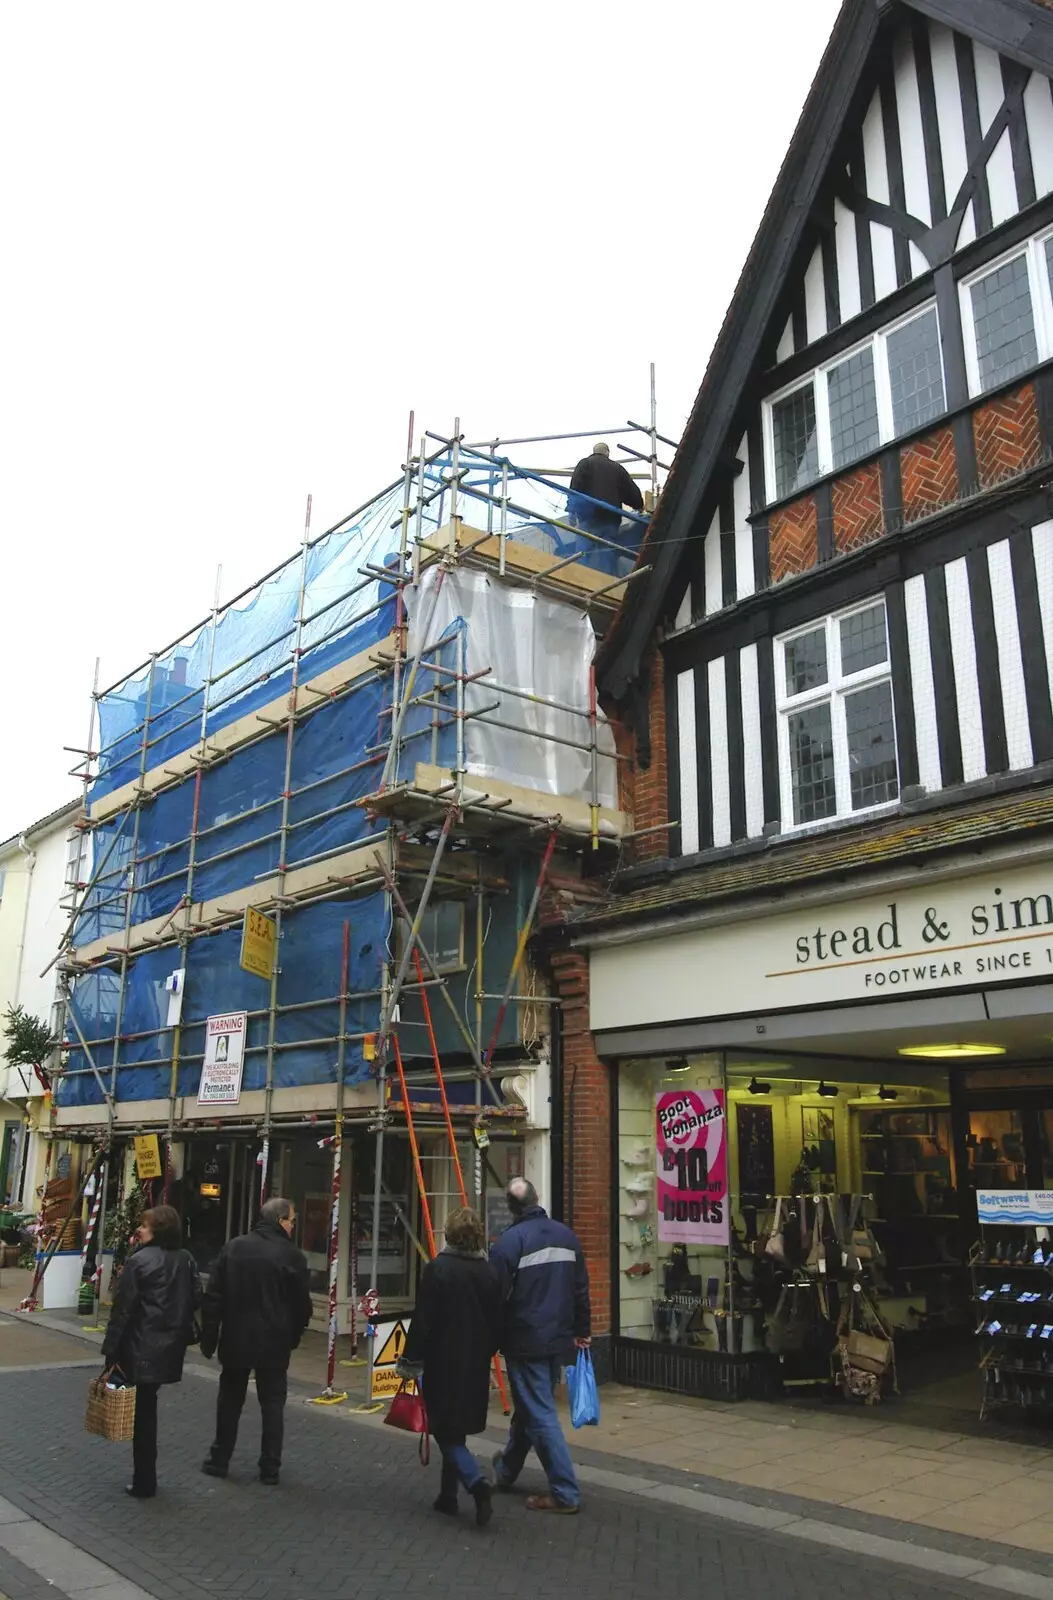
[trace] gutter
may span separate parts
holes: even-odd
[[[632,944],[779,914],[816,905],[821,906],[857,899],[861,895],[908,888],[969,876],[971,872],[1053,860],[1053,838],[1024,851],[1010,847],[989,851],[973,863],[964,863],[960,858],[938,867],[915,866],[864,878],[772,897],[660,917],[650,922],[569,935],[571,947],[592,950]]]

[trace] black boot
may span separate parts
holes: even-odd
[[[491,1486],[485,1479],[474,1486],[471,1492],[476,1504],[476,1525],[481,1528],[487,1525],[492,1516],[492,1493]]]
[[[441,1492],[433,1504],[433,1510],[447,1515],[454,1516],[458,1514],[458,1504],[456,1496]]]

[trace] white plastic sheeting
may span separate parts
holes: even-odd
[[[465,684],[464,761],[468,774],[498,779],[544,792],[592,800],[589,706],[589,681],[596,640],[590,619],[571,604],[513,587],[482,572],[461,568],[446,571],[434,566],[426,570],[418,586],[406,588],[410,655],[417,653],[421,620],[427,628],[426,651],[448,638],[465,635],[464,670],[468,676],[489,669],[485,676]],[[612,731],[599,711],[596,732],[596,802],[609,808],[617,806],[616,766]],[[503,687],[536,696],[530,701],[502,692]]]

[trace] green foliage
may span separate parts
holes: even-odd
[[[104,1249],[113,1250],[115,1269],[120,1269],[130,1251],[130,1241],[140,1223],[143,1211],[147,1208],[147,1202],[142,1190],[137,1184],[133,1184],[119,1206],[107,1212],[104,1239]]]
[[[7,1044],[3,1054],[10,1066],[43,1067],[56,1042],[45,1024],[19,1006],[11,1005],[7,1010],[3,1031]]]

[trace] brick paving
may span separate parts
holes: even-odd
[[[129,1502],[121,1492],[128,1475],[130,1449],[90,1438],[82,1430],[86,1374],[74,1369],[0,1374],[0,1493],[160,1600],[197,1600],[204,1595],[249,1600],[371,1600],[398,1594],[472,1599],[526,1592],[540,1600],[563,1600],[567,1592],[610,1600],[638,1600],[646,1592],[685,1596],[703,1590],[713,1600],[832,1600],[850,1588],[855,1600],[910,1600],[976,1593],[976,1589],[827,1549],[807,1548],[775,1532],[731,1527],[719,1520],[591,1485],[582,1517],[549,1520],[527,1512],[519,1496],[499,1497],[491,1529],[479,1534],[466,1510],[456,1522],[439,1517],[429,1507],[437,1488],[437,1468],[419,1469],[413,1440],[293,1401],[288,1412],[286,1465],[280,1490],[266,1489],[254,1480],[258,1412],[247,1406],[243,1438],[229,1481],[208,1480],[198,1469],[211,1433],[215,1387],[197,1375],[161,1396],[161,1492],[154,1502]],[[40,1587],[24,1587],[8,1582],[12,1600],[38,1600]]]

